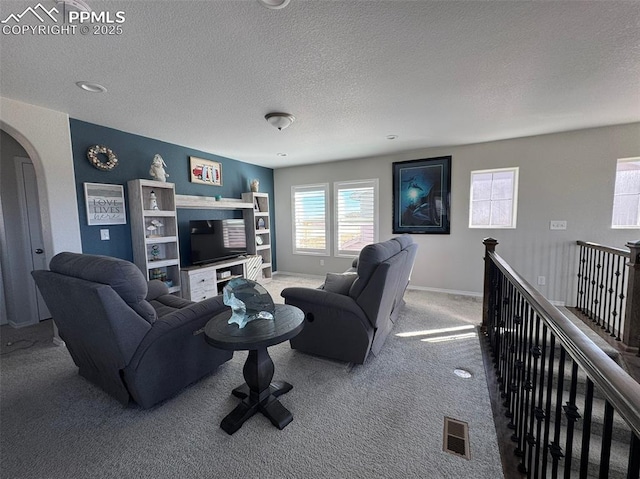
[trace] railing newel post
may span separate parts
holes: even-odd
[[[495,278],[494,277],[490,253],[495,253],[495,248],[498,242],[495,238],[488,237],[483,240],[483,244],[485,245],[484,266],[484,278],[483,301],[483,313],[481,330],[483,334],[486,334],[490,323],[490,315],[494,314],[495,308],[493,292],[492,286]]]
[[[623,320],[624,321],[622,339],[623,344],[628,347],[637,348],[640,344],[640,240],[633,242],[627,242],[626,246],[630,249],[628,268],[628,278],[627,285],[625,314]]]

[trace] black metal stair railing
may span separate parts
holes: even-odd
[[[628,274],[627,264],[630,253],[626,250],[599,245],[593,243],[578,241],[577,244],[579,248],[578,283],[576,302],[576,307],[579,311],[613,337],[620,342],[625,314]]]
[[[586,477],[614,478],[621,477],[636,479],[640,478],[640,386],[554,306],[532,287],[495,252],[496,241],[488,237],[485,241],[485,295],[483,307],[483,329],[491,348],[500,394],[504,400],[505,414],[510,419],[509,426],[513,431],[514,453],[519,457],[519,471],[531,478]]]

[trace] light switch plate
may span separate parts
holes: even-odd
[[[551,220],[550,223],[550,230],[566,230],[567,228],[567,221],[561,220]]]
[[[110,238],[109,229],[102,229],[101,228],[100,233],[101,240],[110,240]]]

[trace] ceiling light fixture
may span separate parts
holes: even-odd
[[[285,7],[289,4],[290,0],[258,0],[258,4],[259,3],[265,7],[271,9],[281,9]]]
[[[107,91],[106,87],[103,86],[97,83],[84,81],[79,81],[75,83],[78,87],[86,91],[94,93],[102,93]]]
[[[295,119],[293,115],[286,113],[277,112],[273,112],[266,115],[265,118],[267,122],[276,128],[280,131],[288,127],[292,124]]]

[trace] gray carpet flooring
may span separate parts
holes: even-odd
[[[476,326],[480,323],[481,304],[477,299],[409,290],[405,297],[407,304],[379,356],[370,358],[365,365],[353,365],[309,356],[290,349],[288,342],[268,349],[275,364],[275,379],[284,379],[295,385],[293,390],[279,399],[293,414],[295,420],[280,432],[258,413],[231,437],[219,428],[219,422],[238,402],[229,392],[242,382],[242,369],[247,353],[239,352],[215,373],[153,409],[125,408],[80,376],[65,348],[49,345],[13,351],[0,357],[0,476],[10,478],[432,478],[499,478],[503,475]],[[444,416],[469,422],[471,460],[465,459],[442,451]],[[280,290],[288,284],[316,286],[317,279],[278,275],[268,288],[278,303]],[[472,377],[466,380],[453,374],[456,367],[471,371]]]

